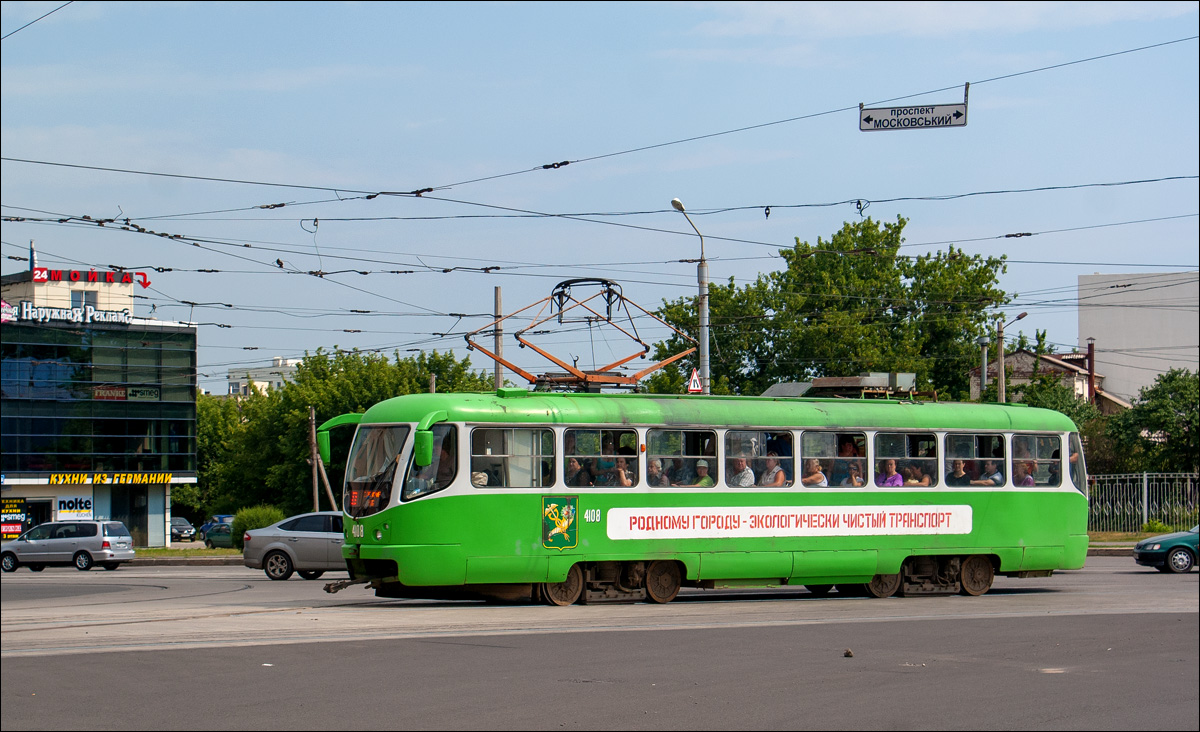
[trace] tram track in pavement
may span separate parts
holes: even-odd
[[[133,597],[52,609],[28,597],[15,602],[10,590],[25,582],[45,587],[44,579],[5,577],[0,657],[140,650],[157,650],[408,639],[444,642],[456,638],[595,632],[723,629],[964,619],[1000,619],[1111,614],[1197,613],[1196,574],[1174,577],[1128,567],[1113,558],[1103,565],[1046,579],[1000,581],[984,597],[930,596],[881,600],[832,594],[821,599],[797,588],[686,590],[671,604],[611,603],[561,608],[522,603],[356,598],[333,600],[310,583],[253,581],[223,573],[205,573],[200,581],[210,587],[197,593],[191,573],[153,576],[149,582],[122,582]],[[79,577],[87,585],[105,581],[99,577]],[[113,612],[124,605],[129,613]],[[1154,592],[1155,602],[1145,601]]]

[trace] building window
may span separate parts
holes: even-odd
[[[85,306],[98,307],[98,292],[94,290],[71,290],[71,308],[80,308]]]

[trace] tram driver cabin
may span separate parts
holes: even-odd
[[[878,400],[542,393],[502,388],[494,393],[407,395],[326,422],[317,436],[327,460],[330,430],[356,426],[347,463],[344,505],[347,516],[344,552],[353,583],[367,583],[386,598],[483,596],[543,600],[555,605],[612,600],[669,602],[682,587],[805,586],[815,593],[839,592],[881,596],[955,592],[978,596],[990,588],[994,576],[1031,577],[1083,566],[1087,548],[1087,484],[1077,427],[1060,413],[1023,406]]]

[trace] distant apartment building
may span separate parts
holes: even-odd
[[[1159,375],[1173,368],[1200,370],[1200,272],[1190,272],[1082,275],[1078,277],[1078,293],[1079,351],[1086,351],[1088,338],[1095,339],[1096,370],[1105,374],[1104,390],[1128,402],[1136,399],[1140,389],[1150,386]]]
[[[230,369],[227,374],[228,386],[228,395],[235,396],[248,396],[252,389],[262,392],[272,388],[277,389],[282,387],[284,383],[292,381],[297,367],[303,359],[296,358],[274,357],[270,366],[247,368]]]

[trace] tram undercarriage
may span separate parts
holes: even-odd
[[[507,602],[543,602],[554,606],[643,601],[666,603],[674,599],[683,586],[710,589],[721,587],[780,587],[797,584],[796,580],[769,578],[757,580],[686,580],[682,563],[672,560],[650,561],[611,561],[583,562],[573,565],[562,582],[546,583],[482,584],[453,587],[427,587],[409,586],[397,581],[394,562],[377,562],[352,568],[351,580],[326,584],[326,592],[335,592],[355,584],[369,585],[380,598],[480,599]],[[835,590],[842,596],[890,597],[947,594],[982,595],[991,588],[997,569],[997,558],[986,555],[949,556],[909,556],[896,574],[876,574],[870,581],[832,584],[804,584],[811,594],[824,596]],[[1045,577],[1052,575],[1052,569],[1003,573],[1014,577]]]

